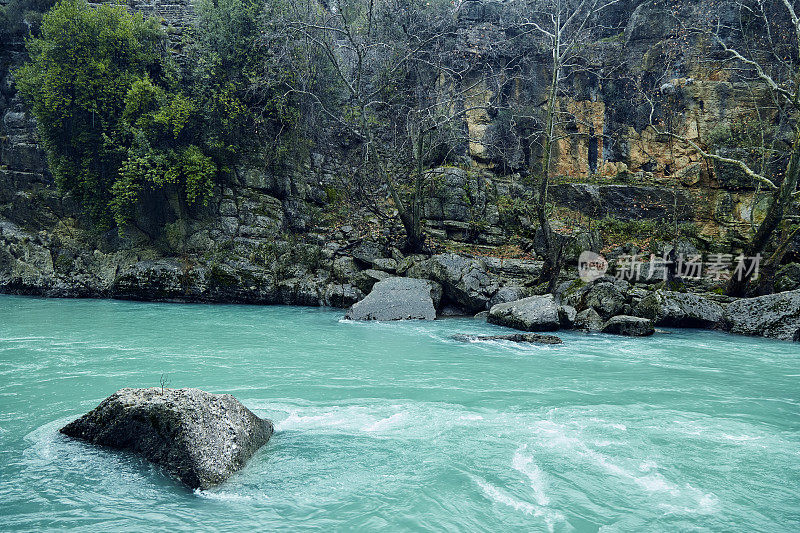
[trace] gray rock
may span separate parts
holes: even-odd
[[[551,187],[551,196],[554,203],[570,207],[587,215],[600,218],[613,217],[622,220],[636,220],[662,218],[665,205],[674,205],[676,192],[678,196],[676,215],[679,221],[692,220],[691,196],[686,192],[673,190],[669,188],[632,185],[610,185],[594,186],[582,184],[558,184]]]
[[[630,296],[631,303],[635,308],[638,303],[652,293],[650,291],[640,287],[632,287],[628,293],[629,298]]]
[[[583,299],[583,305],[587,307],[593,307],[603,318],[607,319],[621,312],[626,302],[626,297],[614,283],[606,282],[600,282],[593,285],[585,295]]]
[[[278,301],[282,302],[288,305],[296,305],[319,306],[324,302],[325,280],[319,278],[308,276],[294,277],[282,280],[277,284],[276,289],[278,296]]]
[[[724,314],[725,323],[732,333],[756,336],[761,336],[783,340],[800,340],[800,290],[794,290],[755,298],[741,299],[728,305]]]
[[[419,265],[427,266],[427,258],[420,254],[414,254],[397,260],[396,274],[400,275],[404,275],[408,277],[427,279],[429,278],[429,272],[426,267],[421,269]]]
[[[324,301],[325,305],[335,307],[346,308],[364,298],[364,294],[356,287],[349,284],[339,283],[329,283],[324,292]]]
[[[392,277],[392,275],[382,271],[373,269],[367,269],[357,274],[353,279],[353,284],[360,289],[363,293],[368,294],[376,283],[385,279]]]
[[[544,335],[533,333],[498,335],[474,335],[458,334],[453,336],[453,339],[464,342],[481,341],[494,341],[503,340],[524,343],[551,344],[561,344],[564,342],[559,337],[552,335]]]
[[[334,277],[338,280],[346,282],[352,282],[358,273],[359,270],[355,262],[350,256],[337,257],[333,262],[332,269]]]
[[[373,265],[374,269],[375,269],[390,273],[394,273],[397,268],[397,262],[395,259],[387,258],[378,258],[373,261]]]
[[[215,243],[210,237],[208,230],[202,230],[191,235],[187,241],[186,246],[187,250],[191,251],[204,253],[213,248]]]
[[[652,320],[656,326],[679,327],[714,328],[721,325],[723,320],[723,307],[716,303],[696,294],[657,290],[644,297],[636,306],[634,310],[634,315]]]
[[[537,278],[541,273],[543,262],[539,261],[519,259],[507,258],[485,257],[484,261],[489,271],[506,276],[511,276],[521,278]]]
[[[473,318],[486,321],[488,318],[489,311],[483,311],[476,313]]]
[[[470,315],[461,308],[456,306],[450,305],[446,305],[439,310],[438,315],[440,317],[466,317]]]
[[[259,418],[230,395],[213,394],[197,389],[163,389],[158,388],[136,389],[125,388],[118,391],[103,401],[98,407],[62,428],[60,433],[94,444],[132,451],[161,466],[189,487],[205,489],[223,482],[232,474],[241,469],[260,447],[266,444],[273,432],[272,422]]]
[[[117,276],[112,286],[112,293],[114,297],[123,299],[146,300],[179,300],[188,296],[191,283],[183,265],[177,259],[162,259],[158,260],[145,260],[130,265]]]
[[[562,283],[556,290],[556,297],[565,305],[569,305],[578,309],[584,309],[583,300],[586,293],[594,286],[578,279]]]
[[[573,326],[577,329],[594,332],[602,330],[604,322],[601,316],[592,308],[588,308],[576,314]]]
[[[492,297],[489,301],[490,307],[501,303],[505,303],[522,299],[529,295],[528,291],[524,287],[512,285],[508,285],[500,288]]]
[[[549,295],[534,296],[511,302],[496,305],[491,308],[487,318],[488,322],[527,331],[554,331],[560,328],[559,309],[553,296]]]
[[[434,297],[436,292],[442,290],[429,280],[393,277],[375,283],[370,293],[362,300],[354,304],[346,313],[346,318],[356,320],[395,320],[418,319],[431,320],[435,319],[436,313],[434,305]]]
[[[791,263],[781,267],[777,272],[774,287],[776,292],[782,292],[800,289],[800,263]]]
[[[456,254],[447,253],[433,256],[424,265],[416,264],[411,270],[420,269],[428,274],[425,277],[441,284],[446,298],[472,314],[486,309],[491,298],[498,291],[498,285],[494,278],[488,274],[486,267],[481,261],[460,256]]]
[[[619,315],[612,318],[606,322],[602,329],[602,333],[613,334],[627,336],[648,336],[653,335],[655,331],[652,322],[648,319],[624,315]]]
[[[559,317],[560,323],[562,328],[571,328],[575,321],[577,315],[577,311],[574,307],[567,305],[563,305],[559,307]]]
[[[377,242],[364,240],[352,250],[351,255],[356,261],[360,262],[366,266],[371,266],[375,260],[383,257],[383,247],[379,244]]]

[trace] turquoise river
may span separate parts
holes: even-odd
[[[800,523],[800,349],[797,344],[677,329],[642,340],[565,332],[561,346],[518,346],[503,342],[460,343],[450,338],[457,333],[497,333],[504,329],[471,319],[394,323],[356,323],[344,321],[340,310],[287,307],[163,304],[82,300],[55,300],[0,296],[0,531],[71,529],[87,531],[575,531],[581,532],[706,531],[799,531]],[[163,373],[174,387],[194,387],[233,394],[256,413],[275,421],[276,433],[243,470],[215,490],[191,492],[139,458],[65,439],[56,430],[120,388],[157,386]]]

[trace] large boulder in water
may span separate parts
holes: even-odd
[[[605,320],[620,313],[625,305],[626,301],[626,296],[615,283],[602,281],[593,284],[589,290],[585,293],[583,304],[584,308],[593,307]]]
[[[356,320],[398,320],[415,319],[432,320],[436,318],[435,304],[441,296],[441,287],[434,282],[422,279],[393,277],[375,283],[370,293],[362,300],[352,305],[346,314],[346,318]]]
[[[407,275],[429,279],[441,284],[446,299],[462,308],[468,313],[473,314],[487,309],[490,299],[499,290],[499,285],[494,277],[490,275],[484,262],[480,260],[466,257],[451,253],[433,255],[430,259],[415,264],[408,270]]]
[[[795,290],[755,298],[741,299],[731,303],[726,308],[724,317],[726,325],[732,333],[747,335],[770,337],[775,339],[800,341],[800,290]]]
[[[584,310],[577,314],[573,325],[576,329],[593,332],[601,331],[604,325],[604,322],[602,318],[592,307]]]
[[[606,322],[601,331],[603,333],[627,336],[649,336],[654,334],[654,328],[652,322],[648,319],[624,315],[619,315],[612,318]]]
[[[212,394],[195,388],[177,389],[153,388],[142,389],[123,388],[110,396],[94,409],[61,429],[61,433],[94,444],[132,451],[157,464],[191,488],[205,489],[223,482],[232,474],[242,468],[258,449],[268,441],[274,430],[270,421],[259,418],[229,394]]]
[[[635,315],[652,320],[656,326],[707,328],[712,328],[720,326],[723,320],[723,308],[717,303],[696,294],[657,290],[643,298],[636,306],[634,310]]]
[[[560,328],[559,306],[551,294],[540,296],[533,296],[512,302],[497,304],[490,309],[487,319],[490,323],[527,331],[554,331]]]

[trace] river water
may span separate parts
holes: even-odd
[[[498,333],[504,329],[470,319],[393,323],[355,323],[342,320],[343,311],[314,308],[164,304],[87,300],[55,300],[0,296],[0,530],[40,530],[66,527],[94,531],[300,530],[599,531],[798,531],[800,525],[800,350],[796,344],[686,330],[637,339],[562,332],[563,346],[519,346],[503,342],[461,343],[450,338],[454,333]],[[231,393],[256,413],[274,420],[277,432],[242,471],[214,490],[191,492],[139,458],[65,439],[56,430],[122,387],[158,386],[162,373],[172,386]]]

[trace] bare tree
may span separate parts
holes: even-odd
[[[589,68],[581,55],[597,33],[599,14],[619,0],[524,0],[515,3],[519,31],[516,40],[532,39],[535,44],[530,60],[542,55],[547,58],[548,84],[541,103],[542,113],[540,117],[531,117],[538,127],[529,134],[530,141],[539,147],[540,157],[530,159],[530,171],[535,193],[533,205],[543,241],[544,264],[540,281],[548,283],[548,292],[554,292],[563,261],[564,239],[553,230],[548,217],[548,192],[551,178],[554,172],[554,150],[559,140],[568,134],[564,125],[581,119],[567,104],[571,96],[570,82],[575,74]],[[530,153],[538,152],[531,148]]]
[[[163,396],[164,390],[164,389],[168,387],[171,383],[169,376],[163,373],[162,373],[159,380],[159,384],[161,389],[161,393]]]
[[[472,88],[464,75],[476,66],[460,63],[454,59],[456,30],[453,16],[454,6],[446,2],[422,2],[411,0],[340,0],[334,3],[319,4],[290,0],[279,26],[291,51],[294,84],[290,91],[308,98],[336,131],[351,138],[357,146],[361,164],[356,166],[367,178],[360,181],[362,191],[376,184],[386,193],[405,231],[407,249],[418,252],[424,245],[422,226],[424,193],[432,168],[456,156],[458,147],[467,141],[462,119],[474,108],[463,103]],[[334,87],[322,86],[313,80],[325,71]],[[377,211],[378,202],[371,206]]]
[[[709,11],[704,26],[681,26],[681,32],[712,43],[713,48],[706,62],[718,62],[720,71],[727,77],[748,86],[752,99],[748,120],[755,128],[755,140],[743,154],[720,150],[721,147],[667,127],[654,116],[659,103],[657,94],[649,97],[652,109],[650,123],[655,133],[684,143],[718,168],[735,168],[755,185],[756,189],[768,192],[771,196],[763,221],[753,228],[753,233],[742,252],[746,257],[754,257],[764,252],[790,215],[800,193],[797,189],[800,176],[800,83],[797,76],[800,69],[800,19],[796,0],[730,0]],[[785,252],[788,240],[797,233],[784,228],[783,235],[764,265],[766,270],[775,270]],[[741,276],[732,276],[728,282],[727,294],[739,296],[744,293],[753,272],[747,269]]]

